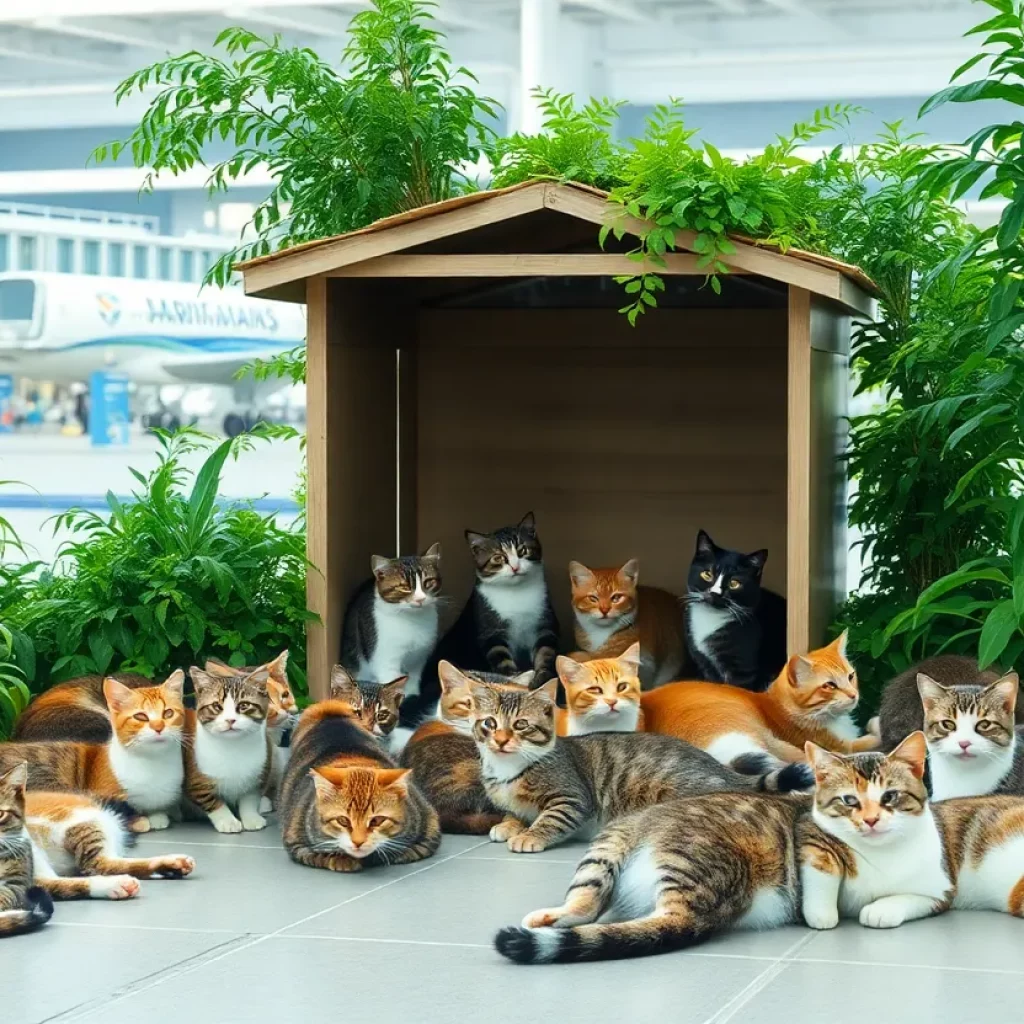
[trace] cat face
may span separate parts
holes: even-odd
[[[551,750],[555,742],[554,712],[558,680],[553,680],[533,691],[521,691],[490,683],[471,682],[471,695],[472,733],[482,753],[498,761],[516,759],[531,761],[542,757]]]
[[[569,572],[572,589],[572,600],[576,615],[612,629],[620,627],[635,620],[637,609],[638,560],[632,559],[619,569],[590,569],[578,562],[569,562]]]
[[[409,770],[354,767],[336,767],[326,765],[310,771],[315,787],[321,830],[336,842],[339,849],[354,858],[363,858],[378,850],[386,855],[389,840],[401,832],[405,816],[408,796]]]
[[[504,527],[491,534],[483,534],[468,530],[464,531],[475,561],[478,580],[483,583],[514,584],[542,570],[542,548],[536,532],[534,515],[530,511],[515,527]]]
[[[219,659],[211,658],[205,663],[204,670],[208,675],[229,678],[239,675],[249,675],[263,669],[267,672],[268,703],[267,728],[277,731],[282,731],[294,726],[298,713],[298,705],[287,678],[287,661],[289,652],[285,650],[273,660],[261,666],[231,667]]]
[[[410,609],[419,609],[436,603],[441,589],[440,561],[441,555],[440,543],[435,543],[421,556],[407,556],[391,559],[376,555],[370,559],[377,593],[382,600],[390,605]]]
[[[699,600],[717,608],[739,607],[746,608],[755,606],[760,594],[762,573],[768,553],[765,548],[747,555],[718,547],[704,530],[699,530],[695,553],[688,575],[687,588],[691,600]]]
[[[618,731],[635,731],[639,717],[641,686],[639,677],[640,645],[636,642],[618,658],[596,659],[581,664],[561,655],[556,660],[556,670],[565,688],[567,704],[571,714],[595,730]]]
[[[289,652],[286,648],[275,659],[262,665],[244,666],[234,667],[217,658],[211,658],[206,661],[204,669],[208,674],[229,677],[252,674],[262,667],[266,670],[270,679],[281,685],[290,695],[287,668]],[[297,710],[296,706],[289,710]]]
[[[472,698],[471,687],[474,682],[489,682],[496,686],[525,691],[534,677],[532,670],[506,680],[494,674],[476,672],[464,673],[447,660],[441,660],[438,667],[438,674],[442,692],[438,708],[438,719],[467,735],[472,734]]]
[[[247,675],[226,676],[212,676],[196,667],[191,667],[190,672],[196,691],[196,716],[206,732],[212,735],[232,739],[245,737],[264,730],[269,710],[268,675],[265,667]]]
[[[104,679],[103,690],[114,732],[121,746],[141,752],[160,749],[170,743],[181,743],[186,715],[183,700],[184,673],[178,669],[161,686],[130,688],[117,681],[116,676]]]
[[[332,670],[331,681],[331,699],[344,701],[351,705],[363,726],[376,737],[388,736],[398,724],[400,705],[404,696],[404,690],[408,677],[401,676],[386,684],[381,684],[357,681],[340,665],[335,665]]]
[[[847,755],[832,754],[808,741],[805,749],[815,774],[814,819],[823,829],[852,846],[862,848],[894,841],[912,829],[927,806],[927,793],[923,780],[926,755],[925,734],[916,731],[888,755],[876,752]]]
[[[791,700],[806,714],[813,717],[827,719],[853,710],[859,701],[859,688],[856,672],[846,655],[847,634],[845,630],[838,638],[824,648],[790,658],[785,671]]]
[[[25,793],[28,776],[28,762],[21,762],[0,776],[0,842],[22,836],[25,825]]]
[[[969,766],[1006,755],[1014,740],[1015,709],[1019,686],[1018,675],[1012,671],[987,687],[967,685],[944,687],[926,674],[918,673],[917,682],[924,711],[924,729],[931,755],[953,758]]]

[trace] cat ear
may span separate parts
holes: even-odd
[[[699,529],[697,536],[695,555],[714,555],[715,549],[714,543],[708,533],[702,529]]]
[[[428,548],[422,557],[425,559],[429,558],[430,559],[439,560],[441,557],[441,546],[440,542],[435,542]]]
[[[918,673],[916,678],[918,691],[924,708],[927,712],[938,701],[947,695],[947,689],[925,673]]]
[[[316,794],[318,799],[329,799],[336,796],[339,788],[339,786],[332,782],[315,769],[310,769],[309,774],[313,781]],[[345,773],[348,769],[338,769],[335,773],[339,779],[339,783],[343,782]]]
[[[104,680],[103,687],[104,696],[108,707],[111,711],[117,712],[122,711],[135,702],[133,691],[113,677],[108,677]]]
[[[992,696],[1001,701],[1004,711],[1008,714],[1014,713],[1019,690],[1019,678],[1016,672],[1011,671],[987,687],[982,696]]]
[[[529,670],[519,674],[509,680],[509,685],[513,685],[528,688],[532,682],[535,675],[534,670]]]
[[[332,667],[330,681],[330,696],[335,699],[347,699],[358,693],[358,684],[343,666],[337,664]]]
[[[447,694],[453,691],[470,688],[473,680],[465,674],[449,661],[442,659],[438,665],[438,676],[442,691]]]
[[[375,555],[371,555],[371,569],[374,576],[379,578],[390,563],[391,560],[383,556]]]
[[[216,676],[224,678],[231,677],[236,674],[235,669],[223,662],[216,659],[208,659],[204,665],[205,671],[212,676]]]
[[[927,748],[925,734],[921,731],[916,731],[904,739],[888,756],[891,760],[897,760],[905,763],[910,767],[915,778],[920,779],[924,776]]]
[[[570,561],[568,568],[571,583],[577,586],[583,586],[594,579],[594,574],[591,570],[581,563],[576,561]]]
[[[768,556],[768,549],[760,549],[747,555],[746,559],[758,573],[762,572]]]
[[[167,697],[178,703],[183,702],[184,678],[185,680],[184,672],[178,668],[162,683],[162,687]]]
[[[567,687],[576,683],[587,671],[582,664],[569,657],[559,655],[556,659],[556,671],[560,680]]]
[[[408,674],[397,677],[381,687],[381,692],[386,690],[397,694],[399,702],[404,698],[404,689],[408,679]]]
[[[267,686],[269,679],[269,671],[267,666],[260,666],[246,676],[242,682],[251,684],[258,687],[260,692],[267,694]]]
[[[0,776],[0,788],[11,788],[17,791],[21,791],[22,797],[28,781],[28,761],[21,761],[16,764],[4,774]]]
[[[619,662],[630,666],[633,670],[634,674],[638,673],[641,659],[641,650],[639,640],[624,651],[618,658]]]
[[[531,511],[526,513],[520,521],[517,528],[519,532],[524,532],[533,535],[536,531],[535,514]]]
[[[474,550],[489,543],[491,539],[488,535],[480,533],[468,529],[464,531],[467,540],[470,546]]]
[[[282,681],[287,681],[287,666],[289,654],[289,650],[285,649],[274,659],[265,665],[270,675]]]
[[[204,671],[196,666],[192,666],[189,670],[189,674],[192,680],[197,693],[210,686],[216,683],[215,673],[211,673]]]
[[[807,657],[800,655],[794,655],[789,660],[787,668],[787,675],[792,686],[801,686],[812,679],[814,672],[814,665]]]
[[[378,783],[382,788],[395,790],[404,794],[408,792],[410,769],[402,768],[394,769],[376,769],[376,775]]]
[[[619,571],[621,575],[630,580],[634,585],[637,583],[639,574],[639,561],[635,558],[630,558],[622,567]]]
[[[546,703],[553,707],[557,699],[558,685],[559,679],[553,678],[541,686],[536,688],[532,693],[542,697]]]
[[[816,780],[820,782],[828,769],[843,765],[842,758],[829,752],[810,741],[806,741],[804,748],[806,757],[815,775]]]
[[[830,645],[843,659],[847,659],[848,629],[844,629],[842,632]]]

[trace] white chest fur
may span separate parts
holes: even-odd
[[[496,582],[482,584],[479,589],[480,594],[501,620],[507,624],[509,642],[514,654],[525,652],[531,655],[538,639],[540,624],[547,602],[547,591],[542,569],[532,569],[523,579],[508,583],[505,579]]]
[[[264,726],[245,735],[226,737],[214,735],[200,726],[195,737],[195,760],[200,772],[216,782],[219,795],[227,802],[235,803],[240,796],[257,791],[265,769],[269,753]]]
[[[688,620],[690,640],[696,649],[706,657],[711,658],[712,654],[710,650],[709,642],[712,636],[726,625],[730,619],[728,611],[712,607],[700,601],[695,601],[688,606]]]
[[[125,791],[127,802],[139,811],[146,814],[177,808],[181,800],[184,771],[180,743],[170,741],[131,748],[122,746],[115,735],[108,748],[108,754],[113,772]]]
[[[359,665],[359,676],[369,682],[386,683],[402,675],[410,676],[405,688],[406,697],[417,693],[423,668],[436,642],[438,633],[438,607],[436,601],[419,608],[392,605],[375,595],[374,618],[376,630],[376,643],[372,656]]]
[[[576,622],[587,640],[585,649],[590,653],[601,649],[616,632],[632,627],[632,620],[628,618],[604,619],[588,616],[576,615]]]
[[[836,737],[843,740],[851,741],[857,739],[861,734],[850,713],[847,712],[822,721],[822,724]]]
[[[1005,752],[991,757],[980,756],[967,760],[936,752],[930,748],[929,765],[934,801],[960,797],[981,796],[993,793],[1013,766],[1014,748],[1012,744]]]

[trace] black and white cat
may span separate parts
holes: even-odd
[[[467,530],[466,535],[476,566],[476,580],[473,592],[459,618],[441,641],[435,662],[445,658],[464,671],[485,671],[510,676],[529,670],[534,672],[533,686],[539,686],[553,677],[558,640],[558,623],[549,598],[542,560],[542,549],[532,512],[527,514],[516,526],[504,527],[488,535]]]
[[[786,600],[761,585],[761,577],[768,553],[765,548],[747,555],[718,547],[704,530],[700,530],[688,578],[685,602],[687,623],[687,648],[701,679],[731,684],[753,690],[763,690],[774,680],[786,662]]]
[[[343,624],[340,663],[355,678],[385,685],[401,675],[408,677],[405,687],[406,699],[415,704],[420,691],[422,674],[439,637],[439,596],[441,588],[440,545],[436,542],[421,556],[406,556],[390,559],[375,555],[370,559],[373,576],[358,588],[348,605]]]

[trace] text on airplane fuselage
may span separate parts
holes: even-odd
[[[149,323],[167,323],[184,326],[254,328],[276,333],[280,322],[269,308],[234,306],[193,301],[158,299],[147,298]]]

